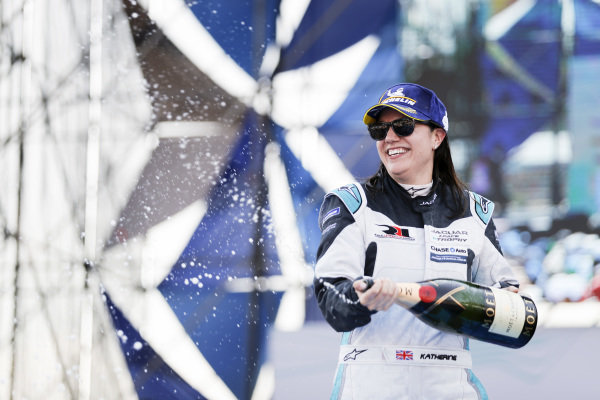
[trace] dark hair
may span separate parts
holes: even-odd
[[[447,135],[438,148],[435,150],[434,157],[433,178],[438,180],[449,187],[453,200],[453,202],[456,206],[453,217],[457,217],[463,214],[466,208],[466,204],[464,200],[467,187],[465,183],[457,176],[452,160],[449,142]]]
[[[452,159],[448,137],[446,136],[434,153],[433,178],[434,182],[440,182],[446,185],[450,190],[453,202],[449,205],[453,210],[452,217],[457,217],[463,214],[466,210],[465,195],[464,193],[467,187],[456,174]],[[381,163],[376,173],[366,180],[365,185],[368,190],[374,192],[383,190],[383,177],[387,172],[383,163]],[[431,123],[426,124],[433,130],[439,127]]]

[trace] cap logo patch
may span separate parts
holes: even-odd
[[[404,97],[403,88],[401,87],[393,91],[391,89],[387,91],[387,96],[390,97],[395,96],[399,96]]]

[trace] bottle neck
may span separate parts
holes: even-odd
[[[420,299],[419,293],[421,286],[419,283],[404,282],[400,283],[395,283],[399,291],[395,301],[399,305],[409,308],[421,302],[421,297]]]

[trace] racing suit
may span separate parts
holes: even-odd
[[[352,285],[354,280],[363,276],[384,277],[399,282],[412,282],[442,277],[471,281],[494,287],[519,286],[501,252],[492,218],[493,203],[475,193],[464,191],[465,211],[460,217],[452,217],[452,197],[449,187],[436,181],[428,195],[414,198],[388,175],[384,174],[381,192],[374,192],[357,183],[344,186],[327,194],[321,208],[319,219],[322,236],[317,255],[314,285],[319,306],[326,320],[336,331],[343,332],[336,375],[331,399],[487,399],[486,392],[471,371],[471,361],[467,338],[435,329],[422,322],[406,309],[396,305],[383,312],[370,311],[360,303]]]

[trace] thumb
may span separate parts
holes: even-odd
[[[360,279],[361,280],[356,280],[353,284],[354,289],[359,292],[363,292],[367,290],[368,286],[366,282],[364,280]]]

